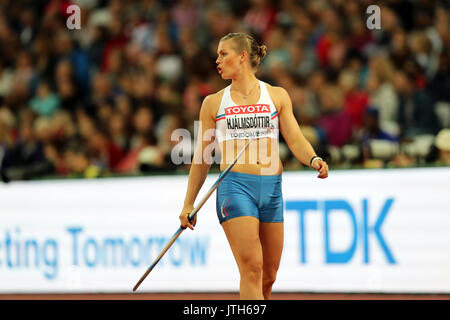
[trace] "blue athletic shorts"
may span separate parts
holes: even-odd
[[[262,176],[236,172],[229,172],[217,189],[216,206],[216,211],[220,223],[236,217],[245,216],[252,216],[257,218],[261,222],[283,222],[283,213],[282,182],[281,175]]]

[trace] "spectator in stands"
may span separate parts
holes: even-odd
[[[20,132],[19,137],[16,143],[6,148],[3,157],[1,167],[1,179],[6,182],[13,180],[25,180],[51,174],[54,169],[52,163],[46,159],[43,144],[38,140],[34,131],[32,119],[28,111],[23,111],[20,127]]]
[[[317,60],[315,55],[312,49],[305,45],[301,45],[300,43],[296,42],[292,42],[288,44],[289,56],[290,62],[289,60],[288,65],[291,65],[294,75],[304,78],[310,75],[317,67]]]
[[[321,110],[321,114],[317,121],[318,126],[324,130],[328,144],[332,146],[341,147],[352,139],[352,125],[350,116],[345,111],[343,107],[343,99],[341,89],[335,85],[327,84],[320,90],[319,95]]]
[[[4,97],[5,96],[9,95],[12,85],[13,73],[11,69],[9,68],[0,60],[0,96]]]
[[[291,58],[287,45],[286,37],[283,31],[280,27],[275,27],[270,30],[267,36],[267,45],[272,49],[267,55],[261,64],[261,68],[262,72],[267,73],[271,73],[274,68],[280,66],[284,66],[288,63]]]
[[[31,54],[27,51],[22,51],[17,54],[17,57],[15,63],[15,69],[14,69],[11,87],[11,91],[8,97],[7,101],[12,105],[17,106],[18,104],[25,103],[30,96],[34,88],[34,84],[36,80],[36,72],[34,64],[32,60]]]
[[[137,109],[133,117],[133,130],[135,134],[131,138],[131,149],[141,145],[143,143],[141,139],[146,136],[150,136],[155,134],[154,117],[152,111],[149,107],[145,105],[140,105]]]
[[[343,70],[340,74],[338,80],[338,84],[343,93],[344,97],[344,109],[351,119],[352,123],[352,127],[355,132],[363,125],[363,116],[368,104],[368,95],[365,91],[361,90],[357,87],[357,76],[352,72],[348,70]]]
[[[358,142],[361,147],[363,152],[363,156],[365,160],[369,159],[371,157],[370,150],[370,142],[373,140],[385,140],[391,142],[397,142],[397,138],[391,135],[380,128],[379,119],[379,109],[372,107],[366,109],[363,119],[363,126],[358,133]]]
[[[58,96],[51,89],[49,83],[45,81],[41,81],[38,86],[36,95],[30,100],[30,105],[32,110],[38,114],[38,115],[47,117],[51,117],[54,112],[60,107],[60,100]]]
[[[414,78],[404,71],[398,70],[395,75],[394,83],[399,95],[399,102],[398,119],[402,138],[412,138],[421,134],[436,134],[439,129],[439,124],[435,112],[433,98],[424,90],[420,90],[414,87]]]
[[[397,121],[398,111],[398,96],[393,85],[390,81],[382,81],[379,75],[371,73],[368,78],[366,87],[366,91],[369,96],[368,104],[372,105],[375,108],[381,113],[380,120],[380,126],[385,130],[391,134],[397,136],[399,135],[399,126]]]
[[[398,96],[393,85],[395,70],[391,61],[384,55],[376,54],[371,57],[368,62],[369,68],[369,73],[366,85],[366,89],[369,93],[369,104],[378,109],[380,118],[380,126],[388,132],[394,135],[399,135],[399,130],[397,121],[398,113]]]
[[[103,170],[109,172],[115,172],[117,166],[120,162],[124,155],[123,150],[115,143],[109,139],[108,135],[101,130],[96,129],[93,135],[90,136],[88,141],[86,141],[86,149],[91,163]]]
[[[450,129],[442,129],[436,136],[434,144],[437,150],[437,156],[435,162],[436,164],[443,165],[450,165]]]
[[[445,102],[450,103],[450,48],[448,48],[440,54],[439,67],[435,75],[428,84],[428,89],[430,93],[434,96],[437,102]]]
[[[347,143],[358,143],[362,129],[377,137],[376,128],[404,143],[421,135],[437,134],[440,128],[448,128],[450,107],[449,53],[450,39],[450,9],[440,1],[390,1],[380,6],[382,30],[370,30],[365,26],[367,2],[325,0],[304,2],[287,0],[205,1],[200,0],[162,1],[147,0],[143,1],[77,1],[82,10],[82,30],[68,30],[66,26],[68,0],[56,0],[43,3],[32,1],[24,9],[22,1],[8,1],[0,7],[0,119],[0,155],[8,168],[23,150],[33,150],[30,163],[22,159],[12,172],[22,164],[21,173],[9,178],[30,178],[43,174],[43,170],[23,170],[46,161],[58,175],[96,176],[116,171],[122,173],[138,173],[142,170],[187,169],[172,163],[169,154],[178,141],[169,141],[173,129],[186,128],[193,134],[199,107],[205,96],[224,87],[226,83],[217,76],[214,63],[218,39],[228,32],[248,32],[268,44],[268,53],[260,71],[261,77],[276,85],[285,87],[292,98],[294,113],[318,148],[325,155],[330,147],[338,150]],[[403,154],[395,157],[392,165],[414,166],[414,159]],[[369,130],[367,121],[374,121],[376,111],[364,112],[369,104],[378,111],[378,124]],[[159,153],[164,154],[164,164],[160,166]],[[282,156],[288,162],[289,154]]]
[[[95,164],[91,164],[86,150],[80,145],[76,143],[72,143],[74,144],[69,144],[67,148],[64,153],[65,162],[67,167],[68,177],[83,178],[94,178],[100,176],[102,173],[102,168]]]
[[[108,133],[111,138],[111,141],[121,149],[125,151],[129,149],[129,129],[127,126],[126,118],[121,112],[117,111],[113,111],[113,112],[109,118],[108,127]]]
[[[411,56],[412,54],[407,41],[408,40],[407,36],[407,32],[402,28],[397,28],[393,33],[390,44],[389,57],[395,67],[401,70],[406,63],[406,62],[412,58]]]
[[[266,39],[271,28],[274,24],[276,15],[276,11],[269,0],[251,0],[251,7],[246,13],[244,17],[244,22],[249,28],[250,32],[260,39]]]
[[[0,108],[0,147],[1,145],[4,149],[5,148],[13,144],[15,139],[14,128],[16,120],[16,119],[13,113],[7,108],[3,106],[1,107]]]

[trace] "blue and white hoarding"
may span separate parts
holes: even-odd
[[[282,259],[274,291],[424,293],[450,293],[450,168],[331,171],[328,180],[316,179],[316,171],[287,172],[283,174],[283,194],[285,205],[285,241]],[[16,182],[0,186],[0,293],[95,292],[129,292],[140,277],[179,226],[178,216],[181,210],[187,185],[187,176],[157,176],[153,177],[89,180],[66,180],[27,182]],[[215,192],[200,211],[196,229],[185,231],[138,289],[142,292],[218,292],[239,290],[239,274],[225,236],[215,215]],[[211,173],[198,196],[199,200],[218,176]]]

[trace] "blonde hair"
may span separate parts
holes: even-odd
[[[252,68],[257,68],[264,57],[267,51],[267,47],[264,45],[259,45],[255,39],[251,36],[245,33],[229,33],[221,38],[220,41],[233,40],[234,48],[236,52],[247,51],[249,55]]]
[[[378,56],[373,56],[371,59],[371,68],[373,72],[377,75],[381,83],[388,81],[389,82],[393,82],[395,68],[390,59],[384,55],[376,55]]]

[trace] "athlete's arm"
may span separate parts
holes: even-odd
[[[200,123],[199,129],[197,137],[197,142],[189,174],[187,190],[182,211],[179,217],[182,227],[188,227],[193,230],[193,227],[196,223],[196,217],[191,224],[188,220],[189,213],[193,211],[195,200],[205,180],[211,166],[211,162],[204,158],[204,151],[207,146],[214,142],[214,140],[207,140],[203,139],[204,136],[211,137],[211,135],[204,135],[208,132],[215,129],[215,115],[213,115],[215,99],[214,97],[210,95],[205,98],[202,104],[199,117]],[[205,155],[209,157],[211,155]]]
[[[310,161],[316,154],[312,146],[302,133],[293,113],[292,103],[288,93],[284,88],[278,87],[273,87],[273,90],[276,90],[276,95],[280,108],[279,112],[280,130],[291,151],[298,160],[305,165],[310,166]],[[318,178],[326,178],[328,175],[328,166],[325,161],[319,159],[319,160],[313,162],[313,168],[319,171]]]

